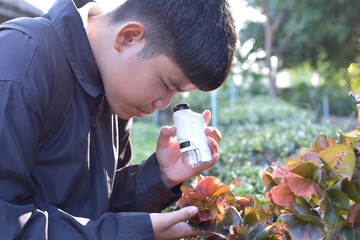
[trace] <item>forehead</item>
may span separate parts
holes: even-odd
[[[186,92],[195,90],[197,88],[188,78],[184,73],[180,67],[175,64],[165,55],[160,55],[154,58],[154,63],[160,70],[160,75],[175,89],[179,92]]]

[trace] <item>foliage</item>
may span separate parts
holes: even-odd
[[[146,122],[142,121],[134,121],[133,126],[130,137],[133,149],[133,160],[132,164],[137,164],[146,159],[154,152],[155,152],[156,142],[157,136],[158,136],[160,132],[160,128],[151,124],[151,123]]]
[[[192,185],[182,185],[183,195],[179,202],[180,207],[194,205],[199,208],[199,215],[190,220],[190,224],[205,232],[205,236],[188,238],[190,239],[285,239],[360,239],[360,127],[348,133],[341,132],[338,141],[323,134],[316,136],[308,149],[301,148],[298,154],[290,157],[283,165],[275,162],[262,173],[262,180],[266,187],[264,195],[268,206],[263,206],[256,196],[250,195],[240,197],[234,193],[218,179],[214,177],[197,178]],[[352,92],[355,97],[356,101],[360,101],[360,69],[359,65],[352,64],[349,68]],[[360,110],[358,120],[360,126]]]
[[[310,63],[312,68],[320,73],[326,81],[338,85],[339,79],[335,74],[345,70],[348,59],[359,59],[359,47],[358,40],[360,35],[359,18],[360,3],[356,0],[337,0],[329,1],[325,0],[309,1],[302,1],[290,0],[286,1],[272,0],[248,0],[247,2],[250,7],[257,8],[267,17],[267,21],[263,22],[254,22],[249,20],[239,32],[240,47],[238,48],[239,52],[243,52],[251,42],[252,48],[245,60],[239,58],[239,68],[246,69],[250,62],[258,64],[260,69],[264,69],[265,64],[268,70],[269,86],[269,93],[274,95],[275,81],[275,73],[284,69],[292,69],[305,63]],[[270,57],[276,57],[278,60],[278,64],[273,66],[270,62]],[[276,19],[280,19],[279,24],[276,24]],[[235,57],[242,56],[238,53]]]
[[[336,135],[338,127],[326,123],[320,124],[316,122],[310,111],[295,106],[282,100],[268,97],[253,97],[251,98],[241,98],[232,108],[224,108],[219,115],[219,129],[223,134],[223,138],[219,144],[220,150],[220,158],[217,162],[215,167],[208,170],[203,174],[208,175],[218,176],[223,182],[233,188],[234,191],[239,194],[249,193],[254,195],[261,199],[263,195],[264,186],[261,180],[260,172],[274,161],[281,162],[289,156],[298,153],[298,149],[302,146],[308,145],[311,141],[313,136],[320,132],[329,135]],[[233,180],[241,181],[243,184],[237,185],[232,183]]]
[[[325,0],[311,1],[267,1],[271,16],[274,20],[281,12],[285,12],[284,19],[279,29],[274,36],[273,48],[274,50],[272,54],[280,57],[284,68],[288,68],[293,67],[306,61],[310,61],[315,69],[318,61],[329,62],[330,70],[333,68],[337,69],[350,59],[354,59],[358,56],[357,41],[359,37],[358,14],[360,7],[359,1],[353,0],[346,1],[340,0],[335,0],[330,2]],[[265,45],[264,32],[260,30],[263,23],[249,21],[246,25],[240,32],[240,41],[243,43],[252,38],[256,40],[258,46],[263,49]],[[262,4],[263,0],[248,0],[248,4],[252,7],[263,10]],[[253,26],[258,24],[258,27]]]
[[[280,223],[269,224],[271,217],[267,215],[267,210],[263,207],[260,201],[253,195],[248,195],[244,197],[240,197],[231,191],[226,185],[222,184],[220,180],[214,177],[205,177],[203,178],[197,177],[192,184],[186,183],[181,188],[183,194],[178,203],[181,208],[187,206],[197,206],[200,212],[193,218],[188,221],[189,225],[196,227],[203,232],[203,238],[210,239],[263,239],[269,235],[276,236],[288,236],[285,227]],[[187,240],[196,239],[200,239],[197,237],[188,237]]]

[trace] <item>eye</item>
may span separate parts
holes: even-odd
[[[166,83],[162,80],[161,80],[165,89],[168,90],[170,89]]]

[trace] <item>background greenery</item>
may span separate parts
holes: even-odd
[[[330,137],[338,137],[337,131],[347,129],[351,123],[351,119],[343,122],[339,125],[334,125],[326,122],[320,123],[317,122],[316,113],[308,109],[301,108],[280,98],[275,98],[267,96],[254,95],[250,96],[238,98],[233,106],[224,107],[219,109],[219,129],[223,135],[223,139],[219,142],[220,150],[220,158],[214,167],[202,173],[207,176],[215,176],[219,178],[226,184],[232,187],[234,191],[242,195],[250,193],[256,195],[259,199],[263,198],[264,187],[261,180],[261,171],[274,162],[283,163],[286,159],[292,155],[298,154],[299,149],[303,147],[308,148],[314,137],[319,134],[325,134]],[[135,163],[145,159],[155,150],[156,140],[159,133],[160,127],[153,125],[150,119],[135,119],[131,138],[133,145]]]
[[[204,175],[212,175],[218,177],[242,196],[249,193],[262,198],[264,190],[260,176],[260,171],[273,162],[283,163],[290,156],[298,153],[299,149],[309,147],[314,137],[320,134],[325,134],[330,137],[338,137],[338,130],[350,130],[356,126],[356,109],[353,98],[348,96],[350,89],[347,68],[351,62],[359,62],[360,56],[360,2],[356,0],[335,0],[330,2],[326,0],[309,1],[247,0],[248,7],[252,7],[265,16],[266,21],[255,22],[251,20],[245,22],[239,33],[239,43],[229,78],[216,92],[218,127],[224,136],[220,143],[220,158],[214,167],[204,172]],[[146,158],[155,150],[157,136],[162,125],[172,125],[172,105],[181,102],[188,102],[193,110],[200,113],[205,109],[211,109],[211,93],[196,91],[187,96],[177,94],[167,110],[160,112],[156,121],[150,116],[140,119],[135,119],[132,136],[135,164]],[[279,85],[284,85],[284,78],[279,77],[279,73],[286,73],[288,77],[286,85],[280,88]]]

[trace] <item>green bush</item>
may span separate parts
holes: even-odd
[[[330,136],[336,137],[340,126],[335,126],[325,123],[316,123],[315,118],[311,112],[295,106],[280,99],[267,97],[254,97],[246,99],[240,99],[235,106],[228,108],[222,110],[219,116],[219,128],[223,134],[223,138],[219,144],[220,150],[220,158],[217,163],[213,168],[206,171],[205,175],[217,176],[226,184],[231,185],[234,179],[243,182],[241,188],[233,184],[235,188],[234,191],[240,194],[248,193],[260,197],[263,193],[263,186],[260,178],[259,173],[273,162],[283,163],[288,157],[299,153],[299,149],[304,146],[309,146],[314,137],[320,133]]]
[[[218,176],[224,183],[233,187],[234,191],[242,195],[246,193],[253,194],[260,198],[263,194],[263,185],[259,173],[273,162],[283,163],[289,156],[297,154],[300,148],[305,146],[309,146],[314,137],[320,133],[335,137],[337,136],[337,131],[342,129],[340,125],[336,127],[332,125],[324,123],[316,123],[314,114],[278,98],[264,97],[252,97],[248,98],[239,99],[233,107],[229,107],[219,110],[219,129],[223,135],[223,139],[219,142],[220,152],[220,158],[214,167],[204,172],[204,175]],[[133,155],[134,163],[138,163],[147,158],[155,151],[157,137],[161,128],[153,125],[149,122],[142,119],[134,121],[131,139],[133,146]],[[237,184],[233,180],[241,181],[244,184]]]

